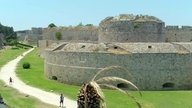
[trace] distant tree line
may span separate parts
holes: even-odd
[[[4,37],[3,36],[4,44],[14,43],[12,42],[14,41],[15,42],[17,40],[17,36],[16,31],[15,33],[13,27],[11,27],[5,26],[0,23],[0,35],[2,33]]]

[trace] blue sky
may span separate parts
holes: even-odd
[[[139,14],[155,16],[164,21],[166,25],[187,25],[192,26],[192,0],[93,0],[37,0],[0,0],[0,23],[4,25],[13,27],[15,31],[20,30],[31,29],[31,27],[47,27],[48,24],[53,23],[59,26],[63,26],[76,25],[81,22],[84,24],[90,24],[99,25],[100,21],[108,16],[115,16],[121,14]]]

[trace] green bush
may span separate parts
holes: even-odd
[[[30,63],[26,62],[24,63],[23,64],[23,68],[25,69],[29,69],[30,67]]]
[[[9,39],[8,41],[8,45],[12,46],[16,46],[17,44],[17,40],[13,39]]]
[[[57,32],[56,31],[55,36],[58,40],[61,40],[62,36],[61,32]]]
[[[134,23],[133,26],[135,29],[140,27],[140,23]]]

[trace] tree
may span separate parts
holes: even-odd
[[[55,35],[56,39],[61,40],[62,35],[61,32],[56,32]]]
[[[5,26],[0,23],[0,33],[2,33],[4,37],[4,39],[6,42],[10,42],[12,40],[16,40],[17,38],[16,32],[14,32],[13,27],[11,27]]]
[[[53,23],[52,23],[47,26],[50,28],[55,27],[57,26]]]
[[[77,27],[82,26],[83,26],[82,22],[80,22],[77,26]]]
[[[122,82],[126,84],[128,84],[132,86],[138,90],[141,96],[141,93],[137,87],[131,82],[125,79],[113,76],[107,77],[102,77],[96,80],[96,78],[100,73],[105,72],[112,69],[117,68],[125,70],[127,70],[119,66],[108,66],[110,67],[106,67],[97,72],[94,77],[93,77],[91,81],[90,81],[85,84],[83,84],[79,91],[77,98],[78,108],[101,108],[102,105],[102,108],[106,108],[107,106],[106,107],[105,97],[101,89],[101,86],[109,87],[109,88],[118,90],[119,91],[131,97],[136,103],[139,108],[141,108],[141,107],[140,103],[136,100],[136,98],[127,91],[121,89],[116,87],[116,86],[108,84],[109,83],[102,83],[104,82],[115,81]]]

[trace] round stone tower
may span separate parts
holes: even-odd
[[[122,14],[121,15],[113,17],[108,17],[101,21],[99,29],[99,42],[164,42],[164,32],[165,24],[161,20],[157,18],[152,16],[142,15],[123,14]]]

